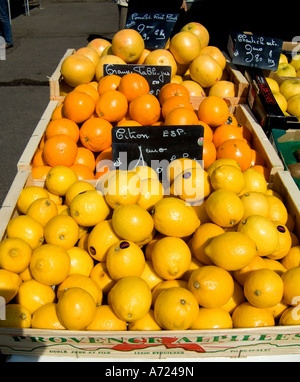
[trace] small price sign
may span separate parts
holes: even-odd
[[[162,13],[131,13],[127,19],[126,28],[131,29],[138,31],[143,38],[147,49],[160,49],[164,48],[167,42],[178,19],[179,14],[175,14],[171,13],[170,14]]]

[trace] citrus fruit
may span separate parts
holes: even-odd
[[[76,173],[68,167],[64,166],[54,166],[48,173],[45,182],[45,187],[52,193],[60,196],[64,196],[68,188],[74,183],[79,180]]]
[[[151,211],[155,204],[162,199],[163,199],[164,195],[164,189],[162,184],[158,179],[154,178],[146,178],[141,180],[141,194],[137,202],[137,206],[138,205],[149,211]]]
[[[263,174],[261,174],[254,169],[252,168],[248,168],[243,172],[244,176],[245,184],[245,188],[246,192],[258,192],[265,193],[267,190],[268,185],[266,180]]]
[[[98,81],[98,85],[97,89],[99,94],[100,95],[107,91],[113,90],[117,90],[118,87],[121,80],[121,77],[117,75],[112,74],[101,78],[99,82]]]
[[[144,280],[138,277],[129,276],[118,280],[110,291],[110,298],[112,307],[116,315],[122,320],[129,322],[133,322],[141,318],[147,314],[150,309],[152,297],[150,288]]]
[[[104,183],[104,193],[106,201],[110,207],[115,208],[121,205],[134,204],[137,202],[140,196],[140,179],[138,175],[134,172],[130,171],[117,171],[110,176]]]
[[[269,219],[263,216],[255,215],[251,215],[245,219],[240,222],[238,226],[238,231],[245,234],[251,238],[255,243],[257,249],[258,255],[262,256],[266,256],[270,255],[277,249],[279,241],[279,235],[275,226]]]
[[[186,88],[182,84],[178,84],[170,82],[164,85],[163,86],[160,90],[158,97],[160,104],[163,105],[165,101],[169,98],[174,97],[183,97],[187,100],[190,100],[190,95]]]
[[[85,290],[81,288],[77,287],[73,287],[64,291],[58,301],[57,306],[57,313],[59,320],[66,329],[73,330],[83,330],[91,323],[94,318],[96,311],[96,305],[94,300],[92,296]]]
[[[300,325],[300,319],[299,314],[298,307],[288,307],[282,314],[280,317],[279,321],[279,325],[286,326],[296,325]]]
[[[126,74],[122,77],[118,86],[118,91],[119,91],[124,94],[128,102],[130,102],[136,97],[144,94],[148,94],[150,91],[150,87],[148,82],[145,77],[137,73],[129,73],[127,74]]]
[[[25,215],[20,215],[13,218],[8,222],[7,229],[7,235],[10,239],[10,237],[16,237],[24,240],[30,245],[33,250],[43,244],[44,238],[44,229],[42,225],[36,220],[29,216]]]
[[[134,322],[129,323],[128,328],[129,331],[157,331],[161,330],[161,328],[157,323],[154,316],[154,310],[150,309],[148,313],[145,316],[138,320]]]
[[[146,241],[150,241],[153,235],[154,224],[153,219],[150,213],[142,207],[136,204],[129,204],[120,206],[114,209],[112,217],[112,224],[113,228],[117,235],[123,239],[135,242],[136,243],[142,243]]]
[[[30,328],[31,326],[31,315],[29,311],[24,307],[19,304],[8,304],[5,308],[5,320],[0,320],[0,327],[11,328]]]
[[[222,165],[216,168],[212,173],[210,177],[211,186],[215,190],[222,189],[232,191],[238,195],[244,189],[245,185],[244,173],[239,169],[235,166],[227,165]]]
[[[84,180],[78,180],[70,185],[65,194],[65,201],[68,207],[69,205],[70,207],[71,202],[75,196],[85,191],[91,190],[95,190],[95,187],[90,183]]]
[[[223,73],[222,69],[218,63],[214,58],[207,54],[200,54],[189,64],[189,70],[191,79],[197,82],[204,88],[209,88],[216,84],[217,82],[221,80]],[[225,122],[222,122],[217,124],[220,125]],[[212,97],[214,96],[209,96]]]
[[[246,143],[244,139],[230,139],[225,141],[218,147],[217,152],[217,159],[221,159],[228,158],[236,160],[239,165],[241,170],[244,171],[251,166],[252,154],[250,146]]]
[[[143,126],[147,126],[151,125],[155,123],[159,120],[161,114],[161,110],[159,102],[157,98],[152,94],[145,94],[135,98],[130,102],[129,107],[129,114],[130,118],[138,122]]]
[[[278,246],[274,252],[268,256],[269,259],[278,260],[284,258],[288,253],[291,248],[292,243],[292,239],[289,231],[287,227],[284,225],[280,223],[276,222],[273,221],[273,223],[277,229],[279,241],[278,242]]]
[[[221,166],[222,165],[229,165],[234,166],[240,169],[240,167],[238,164],[236,160],[229,158],[223,158],[221,159],[217,159],[211,164],[207,170],[207,171],[210,177],[211,175],[216,168]]]
[[[149,287],[150,287],[151,291],[161,282],[164,280],[157,274],[157,273],[154,268],[151,260],[146,260],[144,269],[140,277],[144,280],[145,280]]]
[[[225,310],[221,308],[206,308],[200,307],[198,315],[196,319],[193,323],[190,329],[193,330],[201,330],[208,329],[206,330],[215,329],[229,329],[233,326],[231,317],[229,313]]]
[[[19,290],[16,296],[16,300],[19,304],[23,306],[32,314],[41,306],[47,303],[54,302],[55,298],[55,293],[51,286],[42,284],[36,280],[32,279],[32,280],[25,281],[20,285]]]
[[[214,96],[208,96],[201,102],[198,108],[198,117],[200,121],[203,121],[208,124],[211,128],[215,128],[221,125],[225,124],[228,119],[229,114],[229,110],[226,102],[222,98]],[[201,83],[200,84],[202,87]]]
[[[97,284],[103,292],[103,294],[107,294],[110,290],[115,284],[115,282],[110,276],[105,262],[98,262],[93,268],[90,274],[90,276]]]
[[[55,135],[64,134],[68,135],[69,136],[77,143],[79,138],[79,128],[77,124],[73,121],[67,118],[60,118],[50,121],[48,124],[45,131],[46,139],[46,140]]]
[[[81,123],[85,121],[91,117],[94,112],[95,108],[95,103],[92,97],[89,95],[80,91],[74,90],[69,93],[66,96],[63,103],[62,112],[65,117],[77,123]]]
[[[235,280],[234,281],[234,291],[232,296],[226,304],[222,306],[222,309],[226,311],[231,315],[233,315],[232,314],[238,305],[239,305],[246,301],[244,294],[243,289],[239,283]]]
[[[191,327],[199,311],[199,305],[194,295],[187,289],[180,287],[172,287],[161,292],[156,299],[154,307],[154,316],[156,321],[161,328],[168,330],[186,330]]]
[[[234,277],[237,282],[242,286],[244,286],[246,279],[251,272],[258,269],[263,269],[267,268],[267,263],[266,265],[265,259],[260,256],[256,256],[249,264],[242,268],[236,271],[234,271]]]
[[[243,219],[245,219],[250,216],[253,215],[258,215],[266,217],[268,217],[269,209],[269,205],[265,194],[260,192],[252,191],[251,192],[247,192],[243,194],[240,198],[244,206],[244,214]]]
[[[144,254],[142,250],[138,245],[133,242],[125,240],[122,240],[114,244],[110,247],[107,253],[106,264],[110,275],[112,279],[117,280],[124,277],[129,276],[135,276],[140,277],[142,274],[145,267],[145,259]]]
[[[29,207],[26,213],[26,215],[31,217],[38,221],[44,228],[46,224],[47,224],[49,220],[56,216],[58,213],[57,204],[49,198],[40,198],[36,200],[29,206]]]
[[[277,273],[272,270],[268,269],[262,269],[251,272],[247,278],[244,285],[244,293],[246,298],[250,304],[259,308],[266,308],[274,306],[278,304],[282,300],[283,294],[283,282],[281,278]]]
[[[203,150],[202,157],[204,165],[204,170],[207,170],[212,163],[216,160],[216,155],[217,153],[216,148],[212,141],[208,138],[204,136],[203,141]]]
[[[115,33],[112,40],[112,50],[113,54],[122,59],[127,63],[136,63],[139,59],[143,52],[145,47],[144,41],[140,33],[133,29],[127,28],[129,29],[122,29]]]
[[[57,290],[57,297],[59,300],[61,296],[65,290],[76,287],[81,288],[87,291],[92,297],[97,305],[101,305],[102,303],[103,293],[102,291],[96,282],[91,278],[87,276],[79,274],[69,274],[63,281],[59,286]]]
[[[61,73],[65,82],[70,86],[74,87],[82,83],[86,83],[90,82],[93,78],[95,73],[95,66],[93,62],[89,58],[82,54],[78,53],[79,54],[73,54],[64,59],[62,63],[61,69]]]
[[[127,331],[127,322],[118,318],[110,305],[102,305],[96,307],[96,311],[94,319],[92,321],[86,328],[87,331]]]
[[[167,178],[170,184],[172,184],[177,175],[181,174],[185,171],[193,168],[202,169],[200,162],[190,158],[177,158],[169,163],[166,170]]]
[[[277,221],[285,225],[287,222],[288,218],[288,214],[287,209],[282,200],[281,200],[275,195],[271,195],[267,194],[267,200],[269,204],[269,214],[268,216],[270,220]]]
[[[300,264],[300,246],[293,246],[289,251],[285,257],[280,260],[281,264],[287,269],[293,268],[299,266]]]
[[[70,257],[71,265],[70,271],[69,274],[81,274],[85,276],[89,276],[94,266],[94,262],[92,258],[88,252],[82,248],[78,247],[79,246],[75,246],[68,249],[67,250],[67,251]]]
[[[196,115],[194,111],[189,107],[181,106],[173,109],[166,115],[164,123],[165,126],[194,125],[198,125],[198,120]],[[166,105],[167,104],[169,100],[167,100],[164,105]]]
[[[236,193],[230,190],[218,189],[210,194],[206,201],[206,210],[208,215],[212,222],[222,227],[230,227],[234,226],[238,224],[242,218],[244,214],[244,206]]]
[[[77,145],[75,141],[68,135],[61,134],[59,135],[55,135],[46,140],[45,144],[43,148],[43,157],[49,166],[53,167],[59,165],[70,166],[74,163],[77,153]]]
[[[130,171],[135,172],[137,173],[141,180],[150,179],[154,179],[158,180],[158,175],[156,171],[151,167],[146,165],[139,165],[141,166],[137,166],[130,170]]]
[[[188,205],[182,200],[173,197],[169,197],[163,199],[154,205],[152,213],[154,224],[155,229],[161,233],[168,236],[181,237],[189,236],[197,229],[200,224],[200,221],[195,211],[192,207]]]
[[[29,265],[32,253],[32,249],[30,245],[22,239],[13,237],[11,238],[6,238],[0,242],[0,268],[5,269],[12,272],[19,273],[23,272]]]
[[[65,328],[60,322],[57,315],[57,304],[54,302],[50,302],[41,306],[34,312],[32,316],[31,327],[37,329],[62,330],[66,329]]]
[[[287,270],[278,260],[274,260],[269,258],[264,258],[264,261],[268,269],[270,269],[274,271],[280,276],[282,276]]]
[[[175,287],[181,287],[187,289],[188,289],[188,282],[182,279],[174,279],[172,280],[164,280],[162,281],[153,289],[152,294],[152,306],[156,305],[155,304],[155,302],[159,294],[164,290]]]
[[[72,201],[70,205],[70,213],[74,220],[80,225],[86,227],[94,226],[101,221],[105,220],[108,216],[110,212],[110,209],[106,202],[104,197],[100,191],[94,190],[89,190],[75,196]]]
[[[255,307],[249,303],[245,302],[237,307],[232,315],[233,325],[234,328],[246,328],[265,327],[274,326],[275,324],[274,318],[272,313],[269,309],[265,308],[261,308]]]
[[[212,261],[206,256],[204,251],[206,246],[212,238],[225,232],[223,228],[213,223],[208,222],[200,225],[194,233],[191,241],[191,245],[194,257],[204,264],[211,265]]]
[[[4,298],[7,305],[14,297],[15,297],[17,293],[22,282],[22,280],[20,276],[14,272],[9,271],[4,269],[0,269],[0,296]]]
[[[296,266],[298,267],[291,268],[286,271],[282,276],[282,280],[284,284],[284,287],[283,300],[286,304],[295,306],[299,304],[300,289],[300,285],[299,281],[300,277],[300,267]]]
[[[19,211],[23,214],[26,214],[28,208],[33,201],[39,198],[46,198],[50,197],[48,191],[44,188],[37,186],[29,186],[24,188],[23,188],[20,193],[17,202],[17,207]]]
[[[45,241],[49,244],[53,244],[58,245],[66,249],[72,248],[77,242],[79,238],[79,228],[77,223],[71,216],[65,215],[58,215],[49,220],[44,229]]]
[[[192,273],[188,282],[188,288],[193,294],[196,298],[198,302],[202,307],[209,308],[215,308],[220,307],[228,302],[231,297],[232,297],[234,289],[234,284],[232,276],[224,269],[217,266],[212,265],[208,265],[199,268]]]
[[[68,254],[64,248],[58,245],[52,244],[43,244],[43,245],[34,250],[31,258],[30,265],[30,271],[34,279],[42,284],[49,285],[55,285],[59,284],[66,278],[69,273],[70,269],[70,258]]]
[[[225,269],[229,271],[235,271],[243,268],[250,264],[252,260],[257,256],[255,243],[250,237],[243,233],[239,232],[226,232],[214,237],[205,248],[205,255],[209,257],[214,264]]]
[[[201,43],[198,37],[194,34],[188,31],[180,31],[173,36],[170,41],[169,50],[173,55],[177,63],[182,64],[188,64],[196,58],[200,54],[201,48]]]
[[[109,248],[120,240],[120,238],[115,232],[113,228],[111,219],[105,220],[96,224],[92,229],[89,235],[88,240],[88,250],[90,254],[95,260],[100,261],[105,261],[107,254]]]
[[[213,142],[216,148],[217,148],[224,142],[229,139],[243,139],[243,135],[241,130],[239,127],[226,124],[224,124],[219,126],[214,130],[213,135]]]
[[[165,280],[169,280],[181,278],[185,272],[189,269],[191,262],[191,254],[190,250],[188,246],[181,238],[173,237],[165,237],[156,241],[153,247],[151,257],[153,266],[158,275]]]
[[[99,152],[108,149],[111,145],[112,141],[111,140],[111,135],[112,125],[107,119],[95,117],[87,120],[82,125],[80,129],[80,141],[84,147],[88,149],[93,152]]]
[[[117,90],[110,90],[100,95],[95,107],[95,111],[97,116],[106,120],[112,123],[117,122],[121,120],[126,116],[128,109],[128,102],[124,94]]]

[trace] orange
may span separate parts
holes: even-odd
[[[130,276],[119,279],[110,291],[110,299],[113,311],[120,319],[129,322],[133,322],[143,317],[149,312],[151,305],[152,296],[150,288],[144,280],[138,277]]]
[[[47,164],[43,156],[43,151],[42,147],[41,149],[39,148],[34,155],[32,161],[32,167],[42,166],[46,166]]]
[[[201,102],[198,108],[198,116],[199,120],[206,122],[210,127],[215,128],[221,125],[225,124],[228,119],[229,114],[229,110],[226,102],[222,98],[214,96],[208,96]]]
[[[133,126],[142,126],[139,122],[132,120],[128,120],[124,119],[117,123],[118,128],[119,127],[126,126],[132,127]]]
[[[33,179],[37,179],[44,180],[46,179],[48,173],[52,167],[47,165],[42,165],[40,166],[33,166],[31,170],[31,172]]]
[[[95,108],[95,103],[92,97],[85,93],[75,90],[66,95],[63,105],[62,111],[65,117],[77,123],[81,123],[91,117],[94,112]]]
[[[204,170],[207,170],[211,164],[215,162],[217,154],[217,151],[215,146],[213,142],[208,138],[204,137],[203,140],[203,154],[202,158],[204,162]]]
[[[77,124],[73,121],[69,119],[65,118],[61,118],[50,121],[48,124],[45,131],[46,136],[46,140],[55,135],[64,134],[68,135],[69,136],[74,139],[75,142],[77,142],[79,138],[79,128]]]
[[[49,244],[53,244],[58,245],[66,249],[73,247],[77,242],[79,238],[79,229],[78,225],[74,219],[70,216],[66,215],[57,215],[49,220],[45,226],[44,231],[45,241]]]
[[[194,111],[194,108],[190,102],[186,97],[182,96],[173,96],[168,98],[167,98],[162,105],[162,115],[165,120],[167,116],[172,110],[173,110],[180,107],[184,107],[191,110],[192,111]]]
[[[84,165],[90,168],[92,172],[93,171],[94,171],[96,166],[96,162],[94,154],[88,149],[84,147],[78,147],[77,154],[75,159],[74,164],[79,164]]]
[[[196,125],[198,124],[198,120],[196,115],[194,111],[189,107],[178,107],[176,108],[171,110],[167,115],[164,123],[166,126],[179,125]],[[166,100],[165,104],[168,102]]]
[[[61,66],[61,73],[64,80],[67,84],[73,87],[83,83],[89,83],[93,79],[95,72],[95,65],[89,58],[84,55],[80,54],[73,54],[64,59]]]
[[[33,279],[32,280],[24,281],[20,286],[18,293],[16,297],[16,302],[23,306],[32,314],[41,306],[45,304],[54,302],[55,298],[55,293],[50,285],[45,285]]]
[[[46,140],[43,150],[43,156],[46,161],[49,165],[53,167],[59,165],[67,166],[71,166],[74,162],[76,158],[77,152],[77,145],[73,138],[67,135],[63,134],[59,134],[51,137]]]
[[[90,84],[80,84],[74,88],[74,91],[80,91],[88,95],[93,99],[95,103],[95,105],[99,98],[99,94],[97,90],[97,89]]]
[[[281,277],[277,273],[272,270],[268,269],[260,269],[252,272],[247,278],[244,285],[244,293],[246,298],[250,304],[259,308],[266,308],[274,306],[278,304],[282,300],[283,294],[283,290],[284,286]]]
[[[103,118],[94,118],[90,119],[83,123],[80,130],[80,140],[83,146],[88,149],[94,152],[99,152],[108,149],[111,145],[112,141],[111,140],[111,131],[112,127],[111,123]],[[76,156],[75,158],[74,162],[76,160]]]
[[[117,90],[118,87],[121,80],[121,77],[116,75],[108,75],[101,78],[98,84],[98,91],[99,95],[102,95],[104,92],[113,90]]]
[[[31,217],[26,215],[19,215],[9,220],[6,231],[8,238],[14,237],[23,239],[25,241],[30,245],[32,249],[35,249],[42,245],[44,238],[44,229],[42,225],[38,221]]]
[[[73,287],[65,290],[58,301],[57,306],[57,313],[59,320],[66,329],[73,330],[83,330],[91,323],[95,316],[96,310],[96,305],[94,300],[90,294],[85,290],[81,288],[77,287]]]
[[[252,156],[251,167],[256,166],[261,166],[266,167],[266,162],[263,157],[262,154],[259,153],[259,151],[253,149],[251,150]]]
[[[58,214],[58,211],[57,206],[54,201],[53,201],[49,198],[40,198],[36,200],[35,200],[29,207],[26,213],[28,217],[29,216],[30,216],[39,222],[44,228],[46,224],[47,224],[49,220]]]
[[[231,297],[232,297],[234,289],[234,284],[233,279],[229,272],[224,269],[217,266],[211,265],[207,265],[197,269],[192,273],[188,282],[188,289],[193,293],[197,300],[200,305],[206,308],[215,308],[220,307],[228,302]]]
[[[199,311],[198,303],[194,295],[187,289],[180,287],[172,287],[174,288],[169,288],[161,292],[156,299],[154,307],[154,316],[157,323],[161,328],[168,330],[186,330],[191,327]]]
[[[239,165],[243,172],[251,166],[251,161],[252,155],[250,146],[242,139],[230,139],[225,141],[218,147],[217,152],[217,159],[221,159],[226,158],[234,159]]]
[[[192,238],[191,243],[193,254],[200,262],[209,265],[213,264],[212,263],[211,259],[205,255],[205,251],[204,250],[206,246],[212,238],[225,232],[223,228],[213,223],[205,223],[200,225],[194,233]]]
[[[112,279],[117,281],[123,277],[130,276],[135,276],[140,277],[144,271],[145,265],[145,259],[144,254],[140,247],[136,244],[128,240],[121,240],[110,247],[107,253],[106,262],[107,268]]]
[[[0,269],[0,296],[4,298],[7,305],[14,297],[15,297],[18,292],[20,286],[22,282],[22,279],[17,273],[9,271],[5,269]]]
[[[95,111],[98,117],[104,118],[106,120],[110,122],[117,122],[124,118],[128,110],[128,102],[124,94],[117,90],[113,90],[103,93],[100,97],[96,104]]]
[[[77,246],[75,246],[68,249],[67,250],[68,253],[70,257],[71,265],[69,274],[81,274],[85,276],[89,276],[94,266],[94,262],[92,258],[87,251]]]
[[[130,102],[136,97],[144,94],[148,94],[150,91],[150,87],[148,82],[145,77],[137,73],[129,73],[124,75],[121,79],[117,90],[124,94],[128,102]]]
[[[217,329],[229,329],[233,326],[231,317],[229,313],[225,310],[221,308],[204,308],[200,307],[198,315],[196,319],[193,323],[190,329],[192,330]]]
[[[178,279],[182,277],[185,272],[188,271],[191,264],[191,252],[188,246],[182,239],[174,237],[165,237],[156,241],[153,247],[151,256],[152,262],[154,269],[160,277],[166,280]]]
[[[252,306],[249,302],[245,302],[237,307],[232,315],[233,325],[234,328],[246,328],[265,327],[274,326],[275,324],[274,318],[272,313],[270,309],[264,308],[259,308]]]
[[[74,183],[78,181],[78,178],[75,172],[66,166],[54,166],[48,173],[45,182],[45,187],[52,193],[60,196],[64,196],[70,186]]]
[[[5,308],[5,320],[0,320],[0,327],[13,328],[30,328],[31,326],[31,315],[29,311],[24,307],[19,304],[8,304]]]
[[[163,105],[166,100],[171,97],[176,96],[181,96],[185,98],[189,101],[190,100],[190,96],[189,92],[186,88],[186,87],[181,84],[173,83],[166,83],[161,89],[158,95],[158,99],[159,99],[161,105]]]
[[[90,294],[97,305],[101,305],[103,296],[103,292],[102,291],[96,282],[91,278],[87,276],[80,274],[69,274],[63,281],[59,286],[57,290],[57,296],[58,300],[59,300],[65,290],[76,287],[80,287],[86,291]]]
[[[70,269],[70,258],[68,254],[64,248],[60,246],[53,244],[44,244],[33,251],[30,263],[30,271],[34,279],[42,284],[49,285],[55,285],[59,284],[66,278],[69,273]]]
[[[102,305],[97,307],[96,306],[96,311],[94,319],[92,321],[86,328],[87,331],[127,331],[127,325],[126,321],[119,319],[115,313],[110,305]]]
[[[74,164],[69,168],[71,169],[75,172],[79,180],[89,180],[94,179],[94,172],[88,166],[81,164]]]
[[[23,272],[29,265],[32,253],[32,249],[28,243],[22,239],[13,237],[4,239],[0,242],[0,268],[2,268],[12,272],[19,273]]]
[[[231,113],[229,113],[229,116],[225,124],[233,126],[238,126],[238,123],[236,117]],[[249,131],[247,128],[246,129]],[[243,128],[242,129],[243,131]],[[250,132],[249,133],[250,135]]]
[[[56,107],[53,111],[51,116],[51,120],[54,120],[58,118],[62,118],[63,117],[62,112],[62,110],[63,104],[61,104],[57,106]]]
[[[115,285],[116,281],[113,280],[110,276],[105,262],[98,262],[93,268],[90,274],[90,276],[97,284],[103,292],[103,294],[108,294],[111,288]]]
[[[151,125],[158,121],[160,117],[161,113],[160,105],[158,99],[154,95],[150,94],[145,94],[135,98],[134,100],[130,102],[129,107],[129,112],[130,118],[140,123],[141,125],[145,126]]]
[[[217,148],[225,141],[229,139],[243,139],[243,136],[241,130],[237,127],[232,125],[224,124],[225,125],[221,125],[216,128],[213,134],[213,143],[214,143],[216,148]]]
[[[133,29],[123,29],[114,34],[112,41],[112,50],[113,54],[121,58],[127,63],[136,63],[139,59],[143,52],[145,47],[144,41],[140,33]]]
[[[32,318],[31,327],[37,329],[62,330],[66,329],[65,328],[60,322],[57,316],[57,304],[53,302],[50,302],[45,304],[41,306],[33,313]]]
[[[286,304],[295,306],[299,305],[300,287],[300,282],[299,284],[300,276],[300,268],[298,265],[297,267],[291,268],[286,271],[282,276],[282,280],[284,285],[283,300]]]

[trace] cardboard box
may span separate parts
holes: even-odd
[[[110,360],[124,358],[149,360],[148,359],[180,359],[184,357],[195,359],[210,357],[239,357],[286,354],[300,354],[300,326],[276,326],[272,327],[243,329],[218,330],[156,331],[118,331],[110,332],[27,329],[12,329],[0,328],[0,353],[7,354],[39,356],[39,355],[98,358]],[[273,177],[272,188],[283,196],[284,202],[296,223],[296,233],[300,238],[300,192],[293,181],[288,172],[277,172]],[[0,211],[0,239],[5,238],[5,230],[9,219],[17,215],[16,203],[17,191],[19,192],[27,185],[37,184],[31,177],[29,172],[19,172],[6,199],[5,206]]]

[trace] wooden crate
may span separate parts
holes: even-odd
[[[27,329],[12,329],[0,328],[0,353],[7,354],[39,356],[39,355],[98,358],[117,359],[179,359],[184,357],[194,359],[208,357],[239,357],[288,354],[300,354],[300,326],[276,326],[272,327],[244,329],[217,330],[159,331],[118,331],[112,332],[53,330]],[[273,179],[272,188],[281,194],[289,211],[296,221],[296,233],[300,235],[300,192],[288,172],[277,172]],[[27,185],[38,184],[32,180],[29,172],[19,172],[6,199],[4,206],[0,211],[0,239],[5,238],[5,230],[9,219],[17,215],[16,202],[18,193]],[[37,182],[42,186],[43,182]]]

